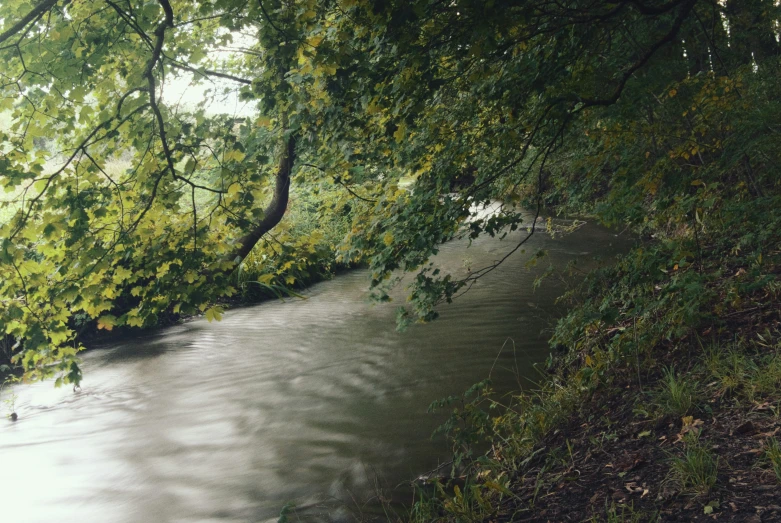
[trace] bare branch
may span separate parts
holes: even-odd
[[[371,203],[376,203],[377,200],[362,197],[356,193],[346,184],[338,176],[334,176],[333,178],[335,182],[339,184],[347,190],[354,197],[366,202]],[[300,165],[304,166],[314,168],[321,171],[321,172],[326,173],[326,169],[316,165],[308,163],[303,163]]]
[[[204,77],[217,77],[230,80],[247,85],[251,85],[252,81],[247,79],[228,74],[206,69],[199,69],[176,61],[166,56],[169,60],[172,67],[188,71]]]

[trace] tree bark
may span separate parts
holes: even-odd
[[[276,175],[275,188],[273,198],[265,210],[263,218],[259,224],[239,240],[239,245],[229,259],[233,260],[243,260],[266,232],[272,229],[281,221],[287,208],[289,198],[290,178],[295,158],[296,139],[292,132],[287,139],[282,149],[278,169]]]

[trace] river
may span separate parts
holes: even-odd
[[[83,354],[84,381],[80,392],[53,388],[51,382],[15,387],[18,422],[0,420],[0,502],[3,523],[73,522],[86,523],[164,522],[169,523],[276,521],[283,504],[294,501],[300,521],[350,521],[357,511],[376,509],[376,504],[363,505],[379,487],[389,490],[448,459],[446,444],[429,437],[443,417],[426,413],[430,401],[459,393],[490,374],[497,390],[512,391],[519,379],[535,375],[532,366],[548,355],[546,338],[560,310],[553,303],[563,286],[551,281],[534,290],[531,282],[551,262],[560,267],[576,258],[581,268],[593,267],[595,254],[605,258],[626,248],[627,240],[589,223],[573,234],[556,238],[544,233],[535,234],[525,250],[479,281],[469,293],[441,309],[441,319],[427,325],[415,325],[402,333],[395,331],[395,304],[372,304],[367,299],[367,273],[360,269],[308,288],[305,299],[274,301],[228,311],[221,322],[195,321],[107,345]],[[523,233],[516,233],[502,241],[484,237],[470,244],[458,240],[444,245],[435,262],[460,274],[499,259]],[[529,254],[543,248],[550,254],[537,267],[525,268]]]

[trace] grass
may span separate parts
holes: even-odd
[[[719,394],[731,396],[744,389],[756,367],[744,352],[731,348],[723,350],[719,347],[714,347],[706,350],[703,362],[707,371],[718,385],[719,389]]]
[[[773,471],[779,483],[781,483],[781,445],[775,437],[771,437],[766,441],[764,457],[768,460]]]
[[[711,449],[704,445],[699,439],[699,433],[691,432],[684,437],[685,447],[681,456],[670,456],[670,466],[669,479],[678,489],[682,494],[690,494],[700,497],[707,495],[716,484],[719,460],[713,454]]]
[[[635,510],[633,504],[627,505],[618,505],[611,503],[605,507],[605,513],[604,517],[594,516],[590,519],[590,523],[630,523],[655,522],[660,519],[657,515],[648,516],[640,512]]]
[[[654,402],[662,414],[677,417],[682,417],[692,412],[696,405],[696,401],[698,394],[698,382],[692,380],[684,374],[677,374],[673,368],[665,368],[660,388],[654,395]]]
[[[718,514],[731,498],[742,515],[741,495],[758,504],[763,494],[734,487],[766,483],[769,476],[781,483],[781,443],[775,438],[767,439],[762,454],[756,454],[756,433],[771,430],[778,424],[781,392],[781,331],[778,314],[752,315],[749,308],[738,330],[724,331],[709,344],[701,342],[701,333],[689,331],[683,341],[664,341],[641,352],[645,359],[638,372],[634,350],[622,351],[596,343],[587,350],[571,351],[539,385],[538,391],[526,391],[501,405],[484,396],[481,401],[496,413],[471,429],[489,440],[493,449],[482,462],[464,467],[477,480],[470,491],[460,490],[460,496],[447,487],[447,495],[435,492],[412,513],[414,521],[468,521],[488,513],[479,500],[488,499],[510,521],[518,513],[533,521],[553,520],[565,513],[577,511],[584,522],[658,521],[663,510],[689,514]],[[638,337],[656,326],[650,322],[643,325]],[[626,330],[634,341],[633,324],[625,320]],[[599,340],[600,331],[595,328],[590,335]],[[661,363],[666,365],[661,373],[653,369]],[[718,486],[719,499],[709,498]]]
[[[703,357],[703,365],[709,381],[717,386],[719,395],[747,401],[751,403],[762,397],[777,396],[781,391],[781,356],[776,345],[766,343],[765,340],[771,338],[758,335],[757,339],[750,343],[734,343],[726,347],[712,347],[706,350]]]

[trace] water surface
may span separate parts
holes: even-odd
[[[624,248],[626,240],[589,224],[563,239],[536,233],[525,250],[479,281],[467,295],[440,309],[442,318],[428,325],[415,325],[402,334],[395,330],[395,304],[372,304],[367,300],[367,272],[357,270],[306,290],[307,300],[274,301],[227,312],[221,322],[208,323],[203,318],[84,353],[84,381],[80,393],[46,383],[16,388],[19,422],[0,421],[0,504],[4,522],[169,522],[173,523],[275,521],[284,503],[295,501],[301,521],[346,521],[378,487],[391,488],[448,460],[446,445],[429,437],[442,418],[426,413],[430,401],[461,392],[490,374],[498,390],[512,390],[520,377],[533,375],[532,365],[547,357],[546,331],[559,312],[553,302],[563,287],[548,282],[534,292],[532,280],[551,262],[561,266],[575,258],[582,267],[593,266],[595,254],[606,257]],[[460,240],[444,245],[436,263],[460,274],[498,259],[521,237],[519,232],[503,241],[485,237],[470,245]],[[524,267],[531,253],[542,248],[550,255],[535,268]]]

